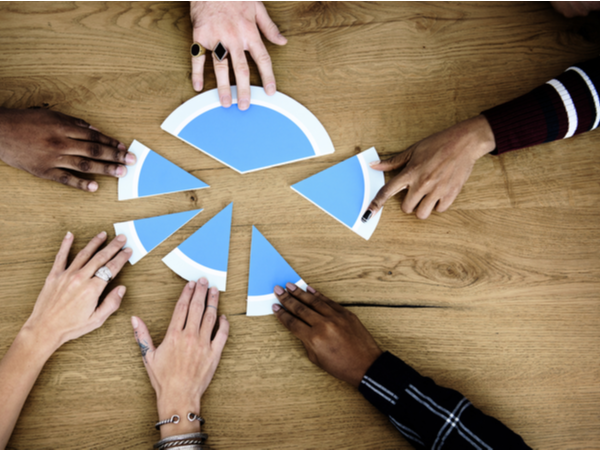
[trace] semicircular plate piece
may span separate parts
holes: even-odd
[[[227,272],[233,203],[229,205],[213,217],[180,245],[163,258],[163,262],[172,270],[187,281],[196,281],[202,277],[207,278],[210,287],[215,286],[221,291],[226,291]]]
[[[307,285],[263,235],[253,225],[250,261],[247,304],[247,316],[257,316],[273,314],[272,305],[276,303],[280,304],[273,291],[276,285],[284,287],[287,282],[291,282],[305,290]]]
[[[123,234],[128,238],[124,248],[131,248],[133,252],[129,260],[132,265],[136,263],[190,220],[203,210],[199,209],[182,212],[113,224],[116,235]]]
[[[363,223],[361,219],[370,203],[385,183],[383,172],[371,168],[369,163],[380,160],[377,151],[373,147],[357,155],[339,163],[291,186],[291,188],[362,237],[368,240],[375,230],[380,219],[382,208],[367,223]]]
[[[118,200],[124,200],[131,199],[205,188],[210,186],[139,142],[135,139],[127,151],[136,154],[136,164],[127,168],[127,174],[118,181]]]
[[[211,90],[192,98],[172,112],[162,124],[161,128],[240,173],[245,173],[332,153],[334,149],[331,139],[319,120],[304,106],[284,94],[277,92],[272,96],[266,95],[263,88],[251,86],[251,106],[244,112],[237,108],[237,87],[231,86],[232,106],[228,108],[221,107],[217,89]]]

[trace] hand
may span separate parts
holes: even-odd
[[[161,345],[155,349],[147,327],[141,319],[132,316],[132,324],[136,340],[140,348],[146,369],[157,397],[159,419],[163,420],[177,414],[181,419],[179,424],[169,424],[161,426],[162,437],[199,431],[199,422],[189,422],[186,415],[190,412],[200,415],[200,404],[201,398],[211,382],[220,360],[221,354],[228,337],[229,324],[224,314],[220,317],[218,330],[211,341],[211,336],[216,323],[219,292],[217,288],[208,289],[208,281],[202,277],[198,283],[190,282],[185,286],[176,306],[167,332]]]
[[[77,172],[99,174],[121,177],[128,173],[124,164],[131,165],[135,163],[135,155],[127,152],[124,144],[103,134],[83,120],[71,117],[58,112],[47,110],[28,110],[0,109],[0,159],[13,167],[21,169],[41,178],[48,179],[89,192],[95,192],[98,188],[98,182],[82,179],[71,172]]]
[[[67,260],[74,236],[69,232],[65,237],[31,315],[23,327],[23,331],[35,334],[40,345],[45,345],[50,354],[67,341],[75,339],[100,327],[112,313],[118,309],[126,290],[125,286],[118,286],[109,293],[100,305],[98,305],[99,298],[108,283],[94,275],[99,268],[106,265],[115,277],[131,256],[131,248],[121,250],[127,240],[123,234],[118,236],[102,250],[97,251],[107,236],[104,231],[92,239],[84,249],[78,254],[69,267],[67,267]]]
[[[193,39],[211,52],[220,41],[228,51],[231,58],[236,79],[238,108],[245,111],[250,105],[250,91],[249,68],[244,51],[248,51],[258,66],[265,91],[268,95],[273,95],[277,90],[270,57],[261,39],[259,28],[267,39],[276,45],[285,45],[288,40],[279,33],[278,28],[270,18],[261,1],[245,1],[243,2],[191,2],[191,19],[193,27]],[[213,62],[221,105],[228,108],[232,102],[229,79],[228,57],[220,62],[213,56]],[[194,89],[199,92],[203,87],[203,73],[206,54],[198,57],[192,57],[192,81]]]
[[[596,1],[551,1],[553,8],[567,18],[571,18],[579,16],[587,16],[589,12],[595,11],[600,9],[600,2]]]
[[[367,221],[372,215],[376,214],[388,199],[404,189],[409,189],[402,204],[402,210],[406,213],[411,213],[417,207],[416,216],[420,219],[427,219],[434,208],[441,213],[448,209],[459,193],[469,176],[477,159],[495,149],[495,138],[486,117],[480,115],[457,124],[443,131],[428,137],[389,159],[378,163],[372,163],[371,167],[377,170],[387,171],[402,169],[400,173],[382,187],[369,206],[362,220]]]
[[[333,376],[348,383],[357,388],[367,370],[382,353],[376,342],[360,321],[355,314],[308,286],[307,293],[292,283],[286,283],[287,291],[277,285],[274,291],[284,308],[277,304],[272,306],[278,320],[295,336],[301,340],[307,351],[309,360]]]

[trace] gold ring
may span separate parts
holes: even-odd
[[[190,52],[192,57],[199,57],[205,54],[206,53],[206,49],[200,44],[196,42],[195,42],[191,45],[190,50]]]

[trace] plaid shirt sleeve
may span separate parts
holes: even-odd
[[[535,89],[529,93],[483,112],[491,126],[496,140],[496,148],[491,154],[499,154],[509,151],[569,137],[595,129],[600,121],[600,102],[598,92],[600,85],[600,57],[571,67],[558,77]]]
[[[483,450],[498,449],[529,449],[522,438],[496,419],[486,415],[476,408],[463,396],[457,391],[439,386],[431,378],[424,377],[391,353],[385,352],[373,364],[362,379],[359,389],[363,396],[380,411],[387,416],[395,428],[417,449],[479,449]]]

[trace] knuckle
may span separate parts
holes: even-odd
[[[113,160],[116,162],[124,162],[125,160],[125,156],[126,152],[125,151],[121,151],[117,149],[116,149],[114,150],[113,151]]]
[[[110,175],[114,174],[116,170],[115,170],[113,165],[109,164],[104,164],[103,166],[103,170],[104,174],[109,175]]]
[[[91,129],[89,129],[89,134],[88,139],[93,142],[96,142],[100,141],[100,134],[98,131]]]
[[[265,51],[266,52],[261,52],[258,56],[256,62],[261,65],[270,65],[272,61],[270,55]]]
[[[89,172],[91,168],[91,164],[89,160],[83,158],[79,160],[77,164],[78,169],[82,172]]]
[[[88,144],[88,153],[89,153],[91,157],[96,158],[100,157],[102,154],[102,149],[100,145],[96,142],[92,142]]]
[[[70,181],[72,177],[69,173],[65,172],[63,172],[55,178],[55,181],[57,181],[64,185],[69,185]]]
[[[55,150],[60,151],[64,150],[66,147],[66,143],[61,139],[58,137],[54,136],[47,139],[46,140],[47,146]]]

